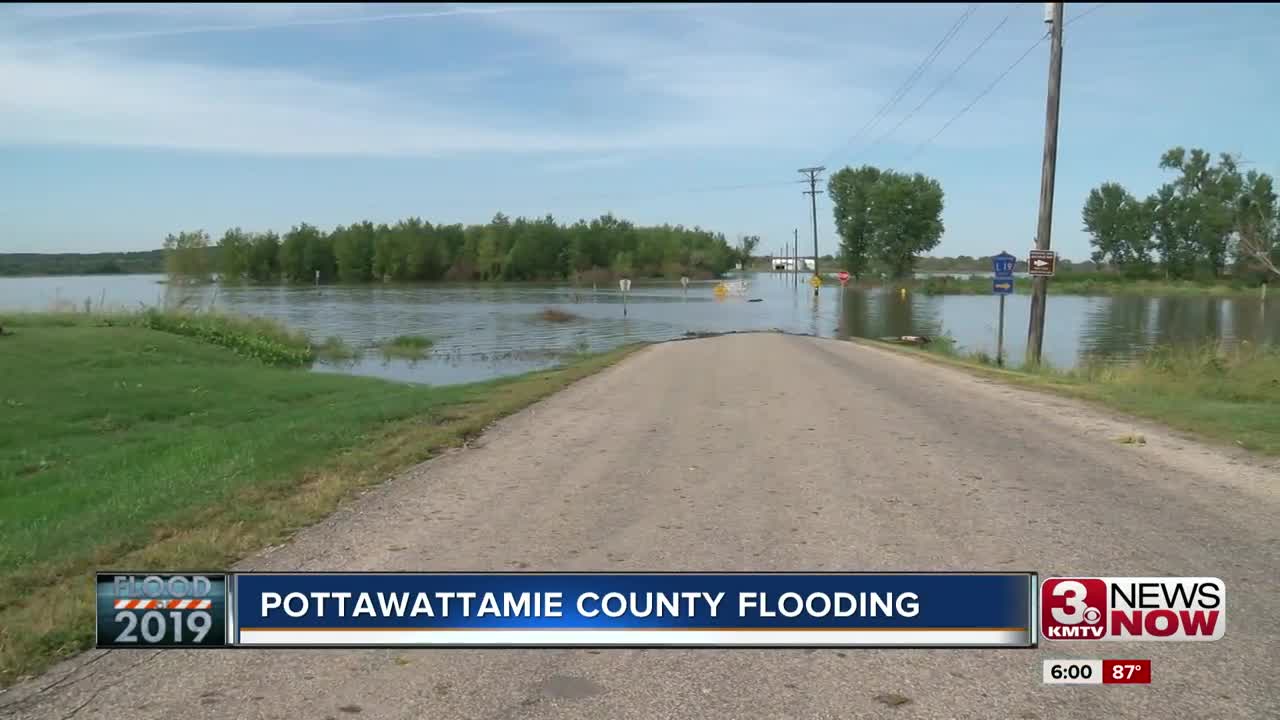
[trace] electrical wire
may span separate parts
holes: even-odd
[[[925,147],[931,143],[978,102],[988,94],[1028,56],[1049,37],[1050,33],[1046,32],[1031,46],[1008,67],[990,84],[932,135],[929,139],[919,145],[905,158],[903,162],[908,162],[916,157]],[[1062,23],[1064,28],[1102,8],[1107,3],[1098,3]]]
[[[988,43],[1011,18],[1014,12],[1012,9],[947,76],[916,106],[909,112],[892,128],[873,142],[869,148],[877,146],[883,142],[913,117],[953,80],[956,76]]]
[[[902,161],[907,162],[915,158],[925,147],[931,143],[956,121],[970,110],[978,102],[989,93],[1051,35],[1047,31],[1032,45],[965,106],[948,120],[945,124],[927,140],[921,143]]]
[[[966,10],[949,29],[885,104],[852,136],[825,157],[818,165],[824,165],[877,124],[914,86],[972,15],[978,9],[978,3],[968,5]]]
[[[977,8],[973,3],[949,29],[885,105],[853,136],[834,152],[827,155],[827,160],[849,145],[881,119],[911,90]],[[991,40],[1008,22],[1017,8],[1032,3],[1020,3],[995,25],[988,33],[929,94],[890,129],[874,141],[867,149],[877,146],[891,136],[922,109],[955,78],[958,74]],[[986,96],[1051,35],[1045,32],[989,84],[945,123],[928,139],[918,145],[902,162],[908,162],[913,159]],[[663,191],[655,195],[706,193],[788,186],[799,184],[807,184],[807,180],[788,180]],[[1104,7],[1107,3],[1097,3],[1064,22],[1064,28]]]
[[[1098,3],[1083,11],[1071,18],[1064,21],[1063,28],[1069,26],[1076,21],[1083,18],[1104,7],[1107,3]]]

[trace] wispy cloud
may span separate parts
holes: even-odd
[[[714,141],[711,136],[665,136],[660,129],[626,136],[572,132],[478,122],[464,113],[419,105],[406,112],[406,99],[355,84],[319,80],[296,71],[274,71],[141,62],[90,55],[64,55],[42,60],[0,52],[0,142],[24,144],[77,144],[150,147],[273,154],[344,155],[426,155],[451,152],[535,152],[596,151]]]

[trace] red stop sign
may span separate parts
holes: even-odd
[[[850,276],[848,272],[843,270],[836,274],[841,284],[846,284]]]

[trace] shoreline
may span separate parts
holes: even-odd
[[[1246,284],[1240,280],[1207,282],[1184,280],[1118,280],[1093,274],[1074,276],[1070,273],[1063,273],[1049,279],[1049,293],[1085,297],[1139,296],[1144,297],[1192,297],[1261,298],[1263,283]],[[217,280],[185,286],[189,288],[277,288],[286,289],[327,288],[442,288],[545,287],[585,290],[595,283],[595,291],[611,291],[622,275],[611,275],[605,278],[575,283],[572,279],[502,280],[371,281],[355,283],[330,280],[319,282],[226,282]],[[959,278],[940,271],[937,275],[896,280],[876,280],[850,281],[848,288],[865,291],[905,288],[910,292],[933,296],[962,295],[991,295],[991,277],[975,271],[977,277]],[[142,273],[104,273],[41,275],[2,275],[0,279],[26,280],[49,279],[157,277],[156,285],[174,285],[163,271]],[[680,275],[631,276],[634,281],[643,285],[680,285]],[[712,283],[743,275],[743,271],[731,271],[723,275],[691,277],[691,283]],[[1014,280],[1014,295],[1031,294],[1031,278],[1018,276]],[[773,277],[792,274],[763,269],[746,271],[747,274]],[[822,271],[824,286],[840,287],[835,273]],[[801,278],[807,278],[813,273],[803,272]]]

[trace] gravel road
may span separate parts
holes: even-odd
[[[1042,574],[1218,576],[1228,584],[1227,637],[1213,643],[1048,643],[1032,651],[735,650],[456,650],[89,652],[0,695],[0,716],[19,718],[388,718],[1105,718],[1109,717],[1280,718],[1280,610],[1280,465],[1059,398],[1003,385],[915,358],[855,343],[755,333],[656,345],[496,425],[472,446],[422,465],[351,502],[328,520],[240,566],[244,570],[1039,570]],[[1153,658],[1151,687],[1042,687],[1040,660],[1050,658]],[[1116,436],[1143,433],[1146,445],[1121,445]]]

